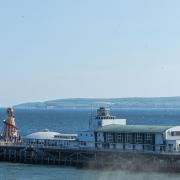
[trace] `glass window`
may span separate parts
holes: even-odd
[[[180,136],[180,131],[175,131],[171,132],[171,135],[174,136]]]
[[[145,134],[144,137],[144,144],[152,144],[153,142],[153,135],[151,134]]]
[[[125,143],[133,143],[133,137],[131,133],[126,133],[125,136]]]
[[[123,133],[118,133],[115,135],[115,139],[116,143],[123,143]]]
[[[134,138],[135,145],[136,144],[142,144],[143,142],[143,137],[142,139],[143,135],[140,133],[135,133]]]
[[[107,142],[111,142],[112,144],[113,140],[113,133],[107,133],[106,136],[106,140]]]

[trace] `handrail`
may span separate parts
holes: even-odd
[[[110,148],[106,147],[107,145],[107,143],[91,143],[95,145],[91,147],[85,147],[81,146],[78,144],[75,146],[61,146],[55,145],[57,146],[39,144],[30,144],[22,143],[16,144],[10,143],[0,142],[0,147],[17,147],[41,149],[50,149],[69,150],[73,149],[72,150],[90,151],[103,152],[130,152],[134,153],[153,154],[173,154],[180,155],[180,151],[175,151],[167,149],[167,146],[163,145],[146,145],[148,146],[152,149],[149,150],[141,149],[130,149]],[[158,149],[157,151],[156,147],[161,147],[164,149],[162,150]],[[96,144],[99,144],[103,147],[97,147]],[[111,145],[116,144],[120,145],[118,143],[114,143]],[[137,144],[130,144],[131,145],[139,145]],[[146,144],[141,144],[142,146]],[[125,145],[129,145],[129,144],[125,144]],[[121,144],[122,145],[123,147],[123,144]]]

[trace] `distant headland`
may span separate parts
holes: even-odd
[[[47,101],[41,102],[37,102],[25,103],[13,106],[16,108],[29,109],[49,109],[70,108],[88,108],[100,106],[108,106],[112,108],[180,108],[180,96],[176,97],[156,97],[148,98],[142,97],[122,98],[80,98],[60,99]]]

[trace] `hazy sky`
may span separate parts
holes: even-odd
[[[180,0],[79,0],[33,0],[27,1],[21,0],[0,0],[0,106],[25,102],[64,98],[79,97],[103,97],[107,98],[111,97],[158,96],[180,96]]]

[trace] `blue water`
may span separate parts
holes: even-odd
[[[89,123],[90,118],[91,120],[91,115],[94,117],[95,113],[93,110],[92,114],[90,109],[70,109],[48,110],[28,110],[16,109],[15,112],[16,122],[21,135],[26,135],[30,133],[45,129],[47,129],[62,132],[74,132],[80,130],[84,130],[88,129]],[[180,125],[180,109],[113,109],[112,114],[122,118],[126,118],[128,124],[137,124],[160,125]],[[0,109],[0,121],[2,122],[6,117],[6,109]],[[0,130],[2,133],[3,127],[3,123],[0,123]]]
[[[179,180],[179,174],[146,173],[143,172],[139,173],[125,172],[120,170],[118,171],[107,171],[97,170],[81,169],[65,167],[50,166],[30,165],[21,164],[5,163],[0,163],[0,180],[17,180],[32,180],[50,180],[73,179],[77,180],[100,179],[104,180],[109,179],[128,179],[139,180],[144,179],[148,180],[153,179],[158,180],[163,178],[165,180],[171,179],[175,180]],[[28,110],[16,109],[15,112],[16,122],[20,132],[21,136],[34,132],[48,128],[50,130],[61,132],[75,132],[79,130],[87,129],[91,115],[91,110],[87,109],[71,109],[49,110]],[[180,109],[116,109],[111,111],[112,113],[122,118],[126,118],[128,124],[133,124],[168,125],[180,125]],[[0,109],[0,131],[2,134],[3,126],[2,120],[6,117],[6,109]],[[93,110],[92,117],[95,113]]]
[[[35,165],[14,164],[10,163],[0,163],[0,180],[163,180],[179,180],[179,174],[157,173],[145,173],[143,172],[139,173],[135,173],[123,171],[114,171],[96,170],[80,169],[68,167],[47,166]]]

